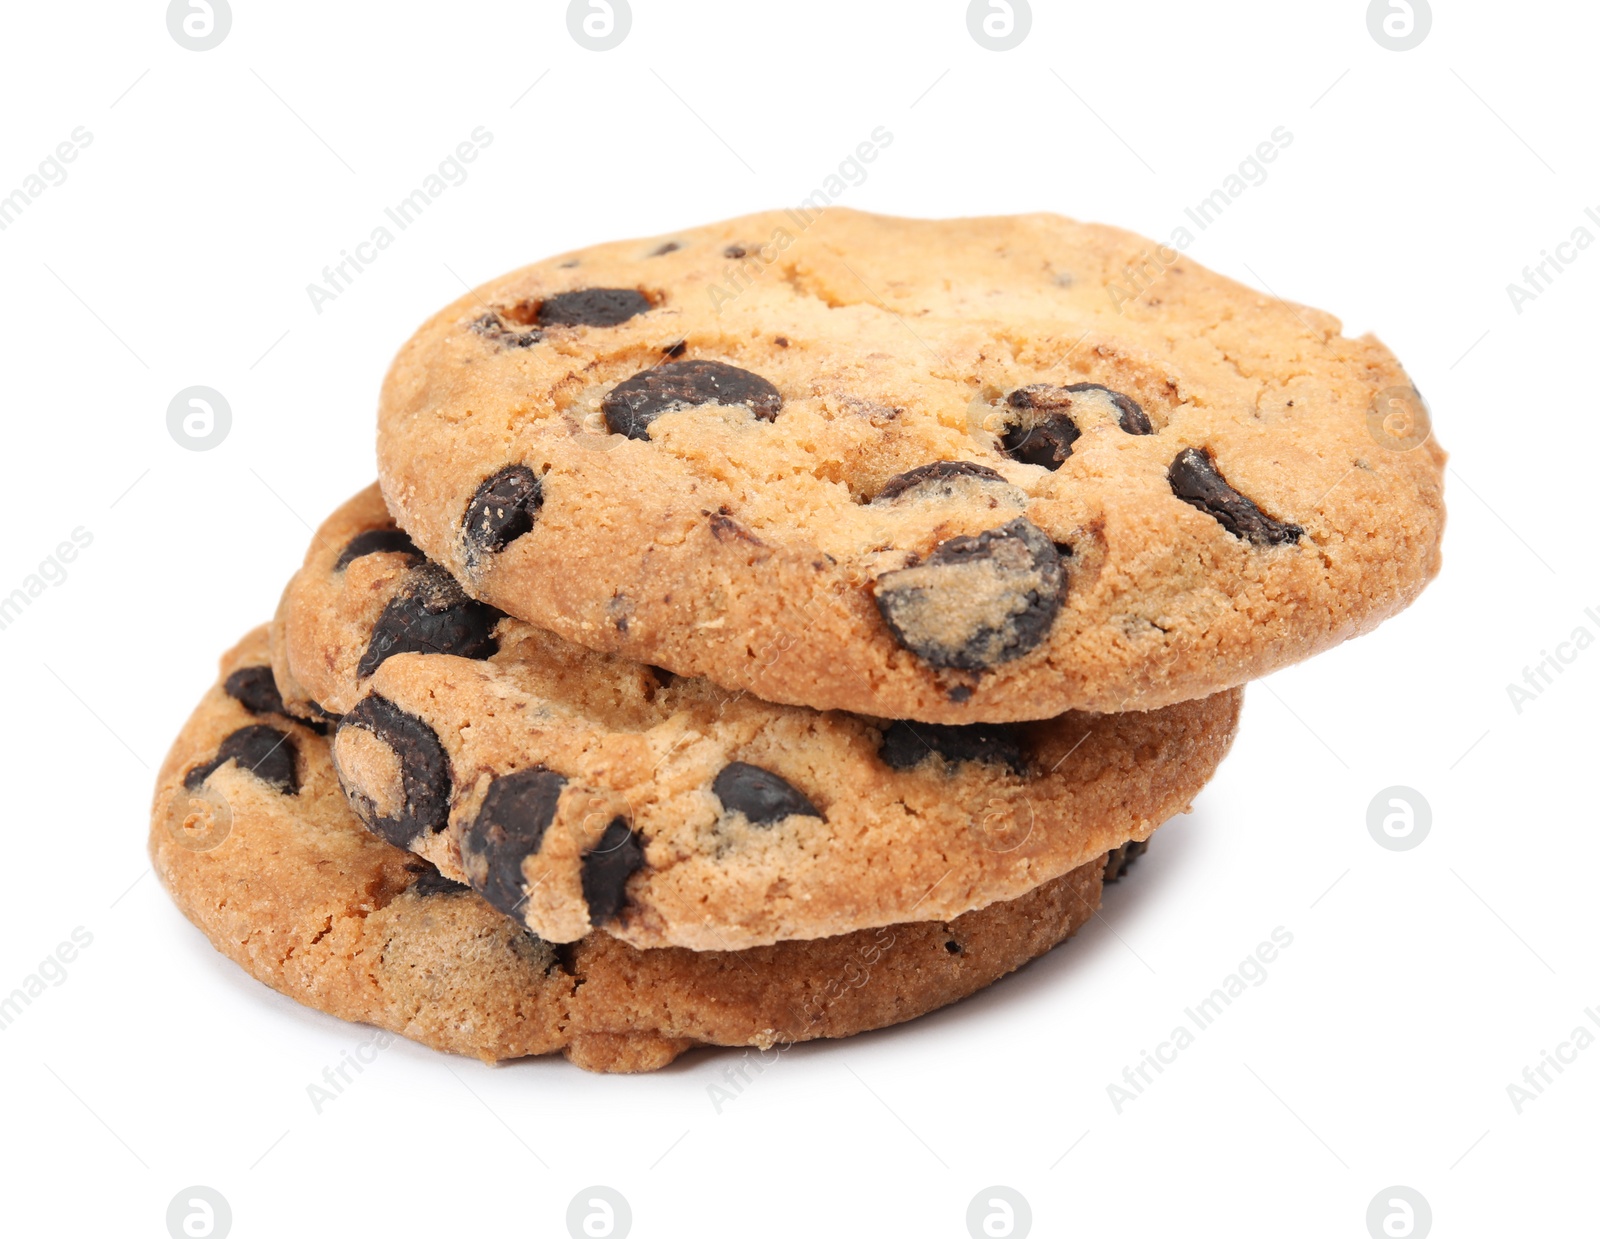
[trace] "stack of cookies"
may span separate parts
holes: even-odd
[[[437,314],[400,350],[380,398],[378,480],[323,523],[271,622],[236,646],[160,772],[150,839],[156,866],[183,912],[254,976],[311,1006],[485,1060],[553,1052],[595,1071],[653,1070],[693,1045],[784,1045],[898,1023],[978,990],[1072,935],[1161,822],[1187,809],[1232,742],[1243,683],[1368,629],[1412,600],[1438,569],[1443,464],[1413,386],[1381,343],[1343,338],[1332,317],[1257,294],[1127,233],[1046,216],[920,222],[834,210],[769,214],[560,256],[492,282]]]

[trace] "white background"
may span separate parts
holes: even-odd
[[[185,51],[168,35],[161,2],[7,6],[0,60],[0,196],[13,190],[78,125],[93,143],[0,237],[0,336],[5,404],[0,595],[17,586],[78,525],[94,542],[0,637],[10,878],[0,914],[0,994],[82,925],[94,942],[0,1037],[7,1234],[162,1236],[173,1193],[203,1183],[230,1200],[234,1235],[564,1234],[567,1201],[596,1182],[629,1198],[635,1236],[962,1235],[973,1194],[1003,1183],[1031,1201],[1034,1235],[1365,1236],[1368,1201],[1395,1183],[1425,1195],[1439,1236],[1590,1233],[1600,1046],[1586,1051],[1518,1115],[1506,1088],[1598,1009],[1594,699],[1600,650],[1587,650],[1519,714],[1505,687],[1580,625],[1600,636],[1594,526],[1597,246],[1517,314],[1505,286],[1600,207],[1593,92],[1594,5],[1436,3],[1432,33],[1413,51],[1384,50],[1368,34],[1363,1],[1036,5],[1032,33],[1016,51],[988,52],[968,36],[963,2],[635,3],[632,33],[616,51],[587,52],[567,35],[563,3],[236,3],[231,33],[215,51]],[[154,770],[227,645],[268,616],[316,521],[372,477],[374,397],[390,355],[419,321],[468,285],[561,249],[798,202],[880,124],[894,139],[845,204],[915,216],[1050,210],[1164,237],[1278,125],[1293,144],[1189,251],[1201,263],[1379,334],[1409,366],[1451,454],[1446,571],[1415,607],[1377,632],[1251,689],[1239,743],[1192,816],[1174,821],[1080,937],[971,1002],[900,1029],[792,1050],[718,1114],[707,1096],[731,1058],[703,1051],[652,1077],[595,1077],[554,1059],[492,1069],[398,1042],[318,1116],[305,1088],[367,1035],[248,981],[177,914],[146,867],[144,818]],[[494,140],[458,185],[318,315],[305,290],[478,125]],[[1295,940],[1248,993],[1119,1115],[1106,1089],[1278,925]],[[1417,788],[1433,806],[1432,834],[1408,853],[1379,848],[1365,827],[1368,801],[1394,783]],[[168,400],[194,383],[226,394],[234,428],[215,451],[183,451],[166,432]]]

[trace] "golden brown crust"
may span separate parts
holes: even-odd
[[[149,839],[153,865],[180,909],[223,952],[259,980],[311,1007],[391,1031],[436,1048],[492,1060],[563,1050],[575,1064],[598,1071],[653,1071],[695,1044],[773,1047],[903,1022],[972,993],[1058,943],[1082,925],[1098,905],[1102,868],[1098,860],[1010,902],[943,923],[927,922],[741,952],[641,951],[600,933],[561,951],[529,934],[469,892],[424,893],[439,882],[418,859],[371,836],[352,816],[339,792],[324,737],[279,715],[253,716],[218,683],[179,734],[158,775]],[[275,726],[292,741],[298,790],[289,794],[229,761],[186,790],[184,778],[211,761],[228,736],[247,726]],[[266,629],[258,629],[222,659],[222,674],[267,663]]]
[[[1238,685],[1367,630],[1411,601],[1439,569],[1444,455],[1431,439],[1405,452],[1369,430],[1368,416],[1379,393],[1410,384],[1395,358],[1374,338],[1344,339],[1334,318],[1242,287],[1176,254],[1144,294],[1120,301],[1110,291],[1153,247],[1133,234],[1044,215],[949,221],[897,220],[830,208],[804,228],[788,213],[751,216],[677,234],[678,249],[658,256],[655,241],[625,241],[551,259],[493,281],[433,317],[398,354],[384,387],[378,453],[385,498],[407,532],[479,597],[579,643],[782,702],[947,723],[1050,717],[1069,709],[1148,709]],[[993,528],[1018,512],[1071,552],[1065,603],[1042,644],[983,673],[933,666],[897,641],[874,600],[874,582],[948,539]],[[774,421],[720,405],[666,414],[641,441],[607,433],[600,400],[620,382],[670,354],[747,368],[775,384],[785,401]],[[1000,454],[1009,392],[1037,383],[1102,383],[1139,401],[1155,433],[1128,434],[1095,398],[1082,400],[1082,436],[1056,472]],[[588,287],[641,288],[655,308],[614,327],[548,327],[526,348],[471,327],[489,310],[511,315],[555,292]],[[1256,546],[1174,495],[1166,471],[1184,448],[1207,450],[1231,485],[1305,537],[1289,545]],[[469,553],[462,524],[477,487],[506,465],[525,465],[541,478],[543,502],[531,529],[494,553]],[[890,477],[939,459],[981,462],[1009,482],[988,499],[869,504]],[[772,259],[728,261],[730,244]]]
[[[619,819],[642,840],[644,865],[626,881],[626,902],[602,928],[634,946],[741,950],[787,939],[826,937],[922,917],[946,918],[1020,895],[1154,829],[1188,807],[1225,755],[1238,722],[1239,689],[1146,713],[1071,715],[1001,729],[1018,745],[1021,765],[931,757],[908,766],[889,761],[884,720],[777,705],[582,649],[516,620],[499,622],[496,653],[480,660],[414,651],[392,655],[366,677],[355,674],[378,618],[405,589],[418,560],[391,553],[367,555],[336,568],[346,545],[391,523],[378,495],[371,489],[342,506],[318,531],[303,567],[286,592],[274,630],[275,664],[292,708],[297,684],[344,713],[365,699],[390,703],[433,738],[441,754],[438,819],[382,829],[459,881],[471,882],[549,941],[573,941],[590,933],[593,911],[582,883],[586,859]],[[496,894],[486,861],[462,853],[497,779],[542,766],[565,778],[556,811],[531,854],[511,853],[514,886]],[[370,824],[396,820],[403,795],[396,752],[351,715],[337,730],[333,753],[343,783]],[[715,781],[732,762],[753,765],[781,777],[820,811],[754,824],[717,795]]]

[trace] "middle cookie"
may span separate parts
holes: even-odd
[[[1015,897],[1151,831],[1190,803],[1227,751],[1239,715],[1239,690],[1140,714],[1069,714],[1031,724],[936,726],[776,705],[578,647],[475,601],[396,530],[374,486],[344,505],[319,530],[273,624],[273,667],[286,709],[331,724],[335,763],[349,799],[370,830],[425,857],[548,940],[566,943],[599,928],[635,946],[726,950],[826,936],[910,920],[940,920]]]

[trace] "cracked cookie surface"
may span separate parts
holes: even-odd
[[[1050,717],[1069,709],[1144,710],[1234,687],[1369,629],[1410,602],[1439,569],[1443,454],[1431,438],[1406,450],[1368,425],[1385,392],[1412,387],[1393,355],[1374,338],[1345,339],[1333,317],[1243,287],[1170,250],[1152,277],[1149,242],[1120,230],[1041,215],[945,221],[897,219],[835,209],[754,215],[659,238],[603,245],[550,259],[490,282],[434,316],[400,351],[385,382],[379,415],[379,478],[400,526],[475,597],[583,644],[780,702],[948,724]],[[971,574],[929,569],[1020,521],[1054,552],[1026,571],[989,573],[974,600]],[[511,469],[523,482],[509,504],[484,504],[479,493]],[[908,610],[883,605],[887,586],[913,581],[923,586]],[[929,466],[972,466],[933,485],[905,485]],[[1114,296],[1132,267],[1145,267],[1138,296]],[[928,623],[944,597],[960,624]]]

